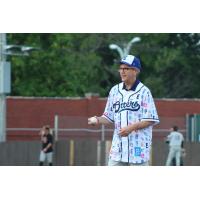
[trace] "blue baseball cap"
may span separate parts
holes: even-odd
[[[142,69],[140,59],[132,55],[128,55],[120,61],[120,64],[125,64],[131,67],[137,68],[139,71]]]

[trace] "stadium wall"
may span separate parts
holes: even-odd
[[[103,141],[73,140],[66,141],[59,141],[54,144],[54,148],[53,165],[58,166],[102,166],[107,165],[109,148],[111,144],[110,140],[102,142]],[[39,141],[11,141],[4,143],[0,143],[0,166],[37,166],[38,164],[39,156],[41,145]],[[165,165],[168,153],[168,145],[160,141],[153,141],[152,150],[152,154],[151,158],[150,165],[157,166],[163,166]],[[200,166],[200,157],[199,155],[200,143],[191,143],[189,142],[185,144],[186,153],[186,157],[183,158],[185,166]]]
[[[48,123],[52,127],[54,127],[54,115],[64,116],[68,116],[87,117],[95,115],[101,115],[104,109],[106,102],[106,98],[99,98],[98,95],[87,94],[85,98],[56,98],[22,97],[7,97],[7,128],[39,128]],[[181,129],[186,130],[186,125],[185,121],[187,113],[188,114],[200,113],[200,99],[155,99],[155,101],[161,122],[160,124],[155,127],[158,129],[168,129],[174,124],[178,125]],[[13,136],[11,131],[7,131],[7,140],[16,140],[18,134],[21,134],[21,132],[15,132]],[[32,133],[32,134],[36,136],[31,139],[39,139],[39,137]],[[156,136],[160,137],[159,131]],[[26,140],[26,137],[23,138]]]

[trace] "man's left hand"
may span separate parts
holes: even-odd
[[[132,131],[131,127],[129,126],[121,128],[120,132],[119,132],[122,137],[124,137],[128,136],[128,133],[129,135]]]

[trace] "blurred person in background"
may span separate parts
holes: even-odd
[[[183,156],[185,156],[185,149],[183,148],[184,138],[182,134],[183,133],[178,132],[178,128],[177,126],[173,126],[170,130],[171,131],[169,135],[167,136],[166,143],[170,144],[169,145],[169,152],[166,163],[166,166],[174,165],[177,166],[183,165]]]
[[[47,160],[49,166],[52,166],[53,156],[53,137],[52,132],[49,125],[47,125],[43,127],[42,128],[39,133],[40,137],[41,135],[42,148],[40,152],[39,165],[42,166],[44,165],[45,160]]]

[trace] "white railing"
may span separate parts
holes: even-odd
[[[53,133],[54,131],[54,135],[56,142],[59,138],[59,133],[66,133],[67,136],[67,133],[76,132],[85,132],[97,134],[101,133],[101,141],[105,141],[106,132],[107,133],[112,133],[113,131],[114,130],[110,128],[106,128],[103,124],[99,129],[80,128],[56,128],[58,129],[52,128]],[[15,132],[19,131],[22,132],[36,132],[34,133],[38,134],[41,128],[7,128],[6,130],[10,132]],[[169,133],[169,129],[156,129],[156,128],[152,130],[155,133],[159,133],[159,135],[167,135],[165,134]],[[179,131],[182,132],[185,136],[186,130],[187,129],[183,129]]]

